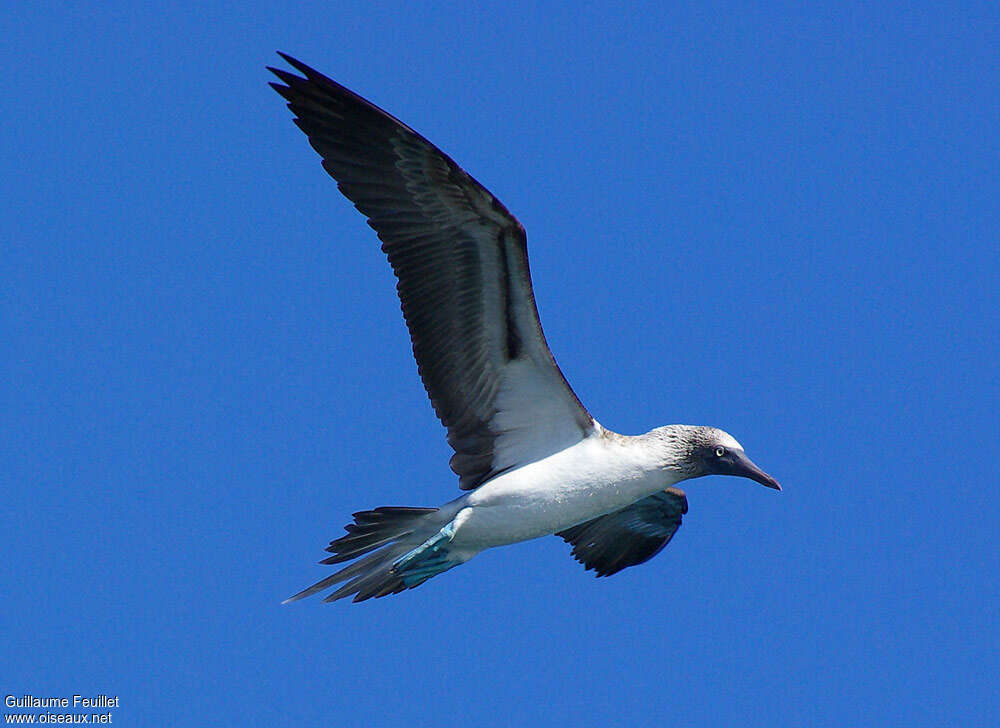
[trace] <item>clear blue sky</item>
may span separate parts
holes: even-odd
[[[1000,13],[994,3],[699,4],[694,12],[659,3],[589,7],[347,2],[188,4],[35,2],[4,12],[0,234],[2,241],[2,525],[0,692],[119,695],[115,725],[368,725],[985,726],[997,724],[1000,624],[998,361],[1000,290]],[[416,374],[389,269],[363,219],[339,194],[267,80],[278,48],[295,55],[391,111],[436,143],[494,192],[526,226],[539,308],[552,350],[581,399],[606,427],[630,434],[671,422],[720,425],[786,487],[778,494],[741,479],[707,478],[686,484],[691,510],[673,543],[652,562],[597,581],[555,537],[491,551],[409,593],[358,605],[279,601],[329,572],[315,563],[353,511],[384,504],[434,506],[457,495],[448,449]]]

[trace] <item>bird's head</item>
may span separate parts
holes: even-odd
[[[781,490],[779,483],[750,460],[739,443],[731,435],[717,428],[701,426],[671,425],[652,431],[656,436],[664,442],[672,456],[669,466],[682,471],[684,479],[696,478],[708,475],[728,475],[748,478],[773,489]]]

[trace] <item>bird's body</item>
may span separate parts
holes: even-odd
[[[712,427],[669,425],[638,436],[623,436],[601,427],[579,401],[555,363],[542,333],[532,291],[523,228],[498,200],[426,139],[352,92],[296,60],[282,56],[305,76],[271,69],[286,85],[271,84],[286,99],[329,173],[377,232],[399,281],[398,291],[423,382],[455,452],[450,464],[466,494],[438,508],[383,507],[357,513],[345,536],[330,542],[328,563],[354,562],[291,598],[295,600],[340,583],[326,601],[353,595],[356,601],[409,589],[487,549],[556,533],[573,546],[573,556],[602,577],[650,559],[671,539],[688,507],[684,493],[671,486],[682,480],[715,473],[744,476],[776,489],[777,482],[755,466],[732,436]]]
[[[684,456],[676,440],[662,437],[664,430],[684,432],[688,426],[671,426],[638,436],[622,435],[608,430],[595,423],[594,431],[578,443],[542,459],[496,477],[461,499],[468,512],[457,514],[465,529],[459,528],[454,540],[488,547],[504,545],[556,533],[580,523],[621,509],[690,477],[680,465]],[[732,448],[739,448],[738,443],[721,431],[714,431]]]
[[[456,518],[457,527],[454,540],[456,544],[480,549],[513,543],[552,534],[577,524],[622,508],[678,482],[682,477],[680,471],[668,468],[654,449],[646,447],[645,437],[622,436],[597,426],[592,434],[578,443],[547,457],[500,475],[458,500],[463,505]]]

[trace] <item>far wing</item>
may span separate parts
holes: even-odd
[[[612,575],[625,568],[643,563],[657,554],[671,539],[681,524],[682,517],[688,509],[686,496],[682,490],[671,487],[622,509],[572,527],[556,534],[574,546],[571,554],[589,570],[595,570],[597,577]]]

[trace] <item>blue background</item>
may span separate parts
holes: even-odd
[[[0,692],[18,695],[117,694],[116,725],[802,725],[986,726],[998,723],[1000,604],[997,353],[1000,268],[1000,13],[994,3],[875,3],[631,5],[408,3],[71,4],[39,1],[4,12],[0,220],[2,240],[2,516]],[[540,313],[553,351],[580,398],[606,427],[631,434],[670,422],[720,425],[786,487],[780,495],[744,480],[709,478],[686,484],[691,510],[673,543],[651,563],[596,581],[555,537],[491,551],[409,593],[362,604],[279,601],[329,572],[314,564],[353,511],[384,504],[434,506],[457,495],[446,444],[416,374],[389,269],[361,216],[341,197],[267,81],[276,48],[297,56],[383,106],[431,139],[492,190],[526,225]]]

